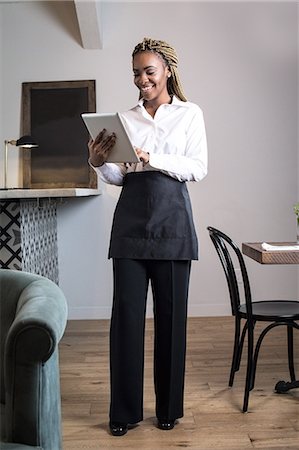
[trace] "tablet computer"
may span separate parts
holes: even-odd
[[[140,161],[134,148],[129,138],[119,113],[83,113],[81,116],[92,138],[95,139],[101,130],[106,129],[108,134],[115,133],[116,135],[116,142],[108,157],[107,162],[122,163],[135,163]]]

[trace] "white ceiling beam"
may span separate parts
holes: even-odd
[[[75,5],[81,37],[82,41],[82,45],[84,49],[103,49],[102,32],[101,18],[100,9],[100,0],[75,0]]]

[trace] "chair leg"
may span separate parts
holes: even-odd
[[[239,345],[238,355],[237,362],[236,371],[239,370],[241,361],[242,354],[244,342],[245,339],[248,326],[248,323],[247,320],[243,328],[241,337]]]
[[[251,381],[250,390],[251,390],[254,388],[256,375],[257,363],[259,352],[262,342],[264,337],[268,331],[268,326],[260,335],[256,344],[253,358],[252,371],[251,377]]]
[[[257,363],[259,352],[264,338],[269,331],[279,325],[280,324],[274,323],[272,323],[266,327],[260,334],[256,344],[254,354],[252,368],[251,383],[250,390],[254,389],[256,375]]]
[[[296,380],[294,364],[294,357],[293,338],[293,327],[291,326],[287,326],[287,332],[288,352],[288,360],[289,370],[291,381],[295,381]]]
[[[232,359],[230,375],[229,380],[229,386],[232,387],[233,385],[235,373],[239,368],[239,366],[238,362],[240,358],[239,359],[240,348],[239,350],[240,342],[240,325],[241,321],[239,317],[235,317],[235,331],[234,342],[233,355]]]
[[[243,406],[243,412],[247,412],[248,408],[249,398],[249,394],[251,389],[252,383],[252,379],[253,359],[253,355],[254,333],[254,324],[249,323],[248,326],[248,344],[247,365],[246,377],[245,388]]]

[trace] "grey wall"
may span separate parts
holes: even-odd
[[[216,226],[231,235],[238,244],[244,241],[295,240],[295,218],[291,207],[299,198],[298,167],[298,2],[206,2],[102,3],[104,49],[100,50],[84,50],[81,45],[73,2],[36,2],[0,4],[2,73],[0,92],[3,111],[0,134],[2,138],[19,136],[20,127],[21,83],[25,81],[96,79],[98,111],[122,111],[134,105],[138,95],[132,79],[131,54],[134,45],[146,36],[167,40],[175,46],[180,58],[180,73],[187,97],[201,106],[205,115],[209,149],[209,174],[202,182],[189,185],[194,211],[194,217],[201,244],[201,260],[193,264],[190,290],[189,315],[216,315],[229,314],[228,298],[223,275],[206,230],[207,225]],[[111,263],[107,261],[107,249],[113,210],[119,194],[119,188],[103,186],[103,194],[95,198],[68,200],[59,207],[58,225],[59,241],[60,283],[69,301],[70,318],[86,318],[109,317],[112,293]],[[247,259],[254,294],[258,297],[298,298],[298,270],[295,266],[265,267]],[[22,184],[18,150],[10,152],[10,186],[18,186]]]

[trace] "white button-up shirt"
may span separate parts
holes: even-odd
[[[125,164],[106,163],[99,167],[94,168],[103,181],[111,184],[122,185],[125,174],[136,171],[151,171],[158,170],[180,181],[199,181],[207,175],[207,145],[205,127],[202,110],[194,103],[181,101],[174,97],[171,104],[162,104],[156,111],[154,118],[148,113],[143,105],[142,98],[135,107],[126,112],[121,114],[129,137],[133,145],[149,153],[149,163],[143,166],[143,163]]]

